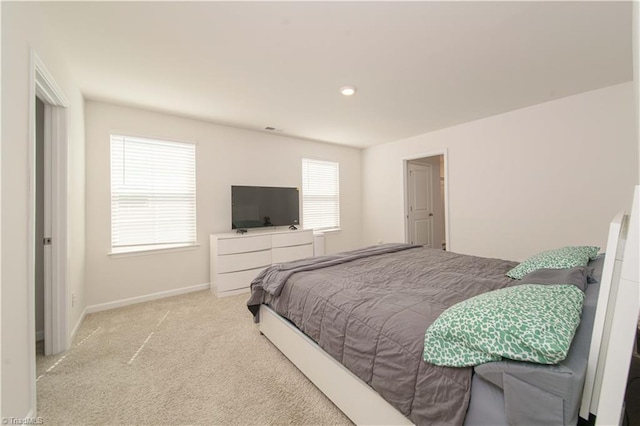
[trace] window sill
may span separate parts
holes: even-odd
[[[168,244],[155,246],[151,247],[147,246],[135,246],[123,248],[114,248],[108,255],[113,258],[150,255],[167,253],[181,251],[197,249],[200,245],[196,243],[192,244]]]

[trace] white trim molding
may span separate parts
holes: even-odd
[[[102,311],[139,303],[145,302],[158,299],[180,295],[198,291],[207,290],[211,287],[209,283],[204,283],[196,285],[175,289],[155,293],[124,299],[98,304],[87,306],[84,310],[83,315]]]
[[[85,308],[81,314],[78,320],[71,333],[69,341],[72,343],[87,315],[87,308]]]
[[[37,96],[48,103],[65,108],[69,106],[69,102],[64,94],[56,83],[51,74],[46,67],[35,51],[34,49],[31,52],[33,60],[33,68],[36,73],[34,82]]]

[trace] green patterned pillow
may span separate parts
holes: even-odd
[[[594,260],[597,258],[600,248],[601,247],[595,246],[576,246],[572,248],[582,252],[588,256],[590,260]]]
[[[595,246],[568,246],[558,249],[545,251],[534,255],[524,261],[506,273],[507,276],[516,279],[520,279],[532,271],[539,269],[563,269],[587,265],[590,259],[595,259],[600,248]]]
[[[556,364],[565,359],[581,316],[584,293],[574,285],[547,285],[523,284],[482,294],[454,305],[442,313],[426,331],[424,345],[424,360],[435,365],[457,367],[473,366],[506,358],[543,364]]]

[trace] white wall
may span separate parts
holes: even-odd
[[[33,331],[29,329],[29,306],[35,302],[29,298],[29,270],[27,250],[29,191],[28,153],[30,117],[30,103],[35,95],[30,89],[31,47],[36,51],[70,102],[68,113],[70,128],[69,140],[68,211],[70,225],[68,263],[70,292],[76,292],[77,304],[68,314],[71,327],[80,318],[83,307],[84,261],[84,119],[83,98],[61,58],[52,44],[46,21],[37,3],[2,2],[2,164],[1,168],[2,196],[1,228],[2,238],[2,321],[2,417],[22,417],[35,413],[35,391],[31,377],[32,371],[29,336],[33,336]]]
[[[633,1],[632,34],[633,60],[635,99],[635,113],[636,135],[636,139],[638,140],[639,148],[639,155],[638,160],[640,164],[640,5],[638,1]],[[637,182],[640,183],[640,174]]]
[[[326,235],[327,252],[343,251],[361,246],[361,150],[245,130],[143,110],[96,102],[86,102],[87,153],[87,305],[94,305],[202,284],[209,282],[209,233],[231,232],[231,184],[301,187],[301,159],[306,156],[340,162],[341,231]],[[196,141],[197,193],[197,237],[200,247],[191,250],[136,256],[110,256],[110,199],[109,152],[111,131],[132,135]]]
[[[363,153],[363,244],[372,244],[380,239],[387,242],[404,240],[402,160],[443,149],[448,151],[450,250],[462,253],[519,260],[541,250],[569,244],[592,244],[605,245],[608,223],[617,211],[630,207],[633,186],[638,180],[638,143],[635,137],[633,83],[629,82],[514,111],[485,119],[367,149]]]

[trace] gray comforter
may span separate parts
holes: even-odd
[[[435,366],[422,361],[425,330],[445,309],[461,301],[482,293],[511,285],[515,281],[503,275],[517,262],[468,256],[428,248],[413,247],[384,254],[374,254],[368,257],[354,256],[344,263],[320,258],[323,268],[310,270],[308,262],[303,262],[302,269],[296,272],[292,265],[284,269],[289,272],[280,284],[264,282],[266,275],[283,278],[281,273],[265,274],[252,282],[252,295],[247,304],[254,314],[261,303],[267,303],[277,312],[291,321],[332,356],[359,377],[416,424],[463,424],[470,394],[471,368],[452,368]]]

